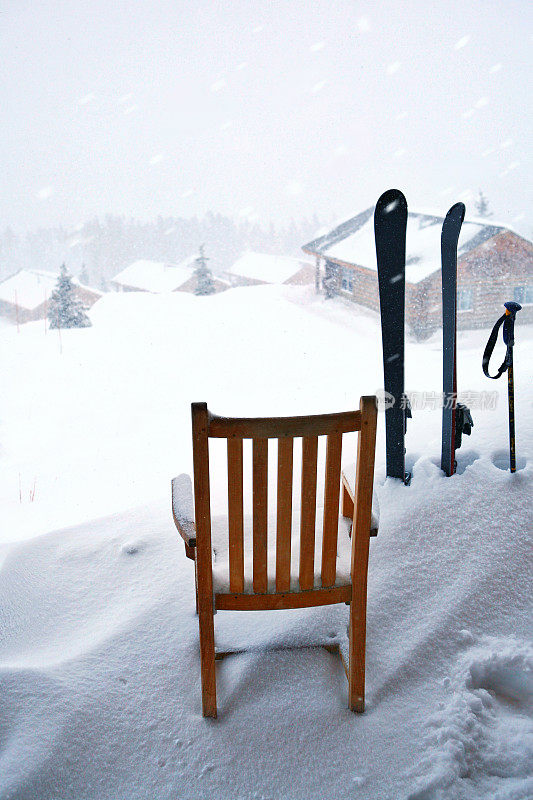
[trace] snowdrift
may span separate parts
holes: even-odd
[[[194,613],[194,576],[170,517],[170,478],[190,465],[189,401],[215,397],[218,412],[288,413],[348,409],[350,398],[380,386],[377,327],[372,317],[354,318],[352,310],[318,301],[304,291],[266,288],[209,298],[108,300],[92,311],[93,328],[65,338],[63,352],[34,325],[25,326],[5,359],[8,372],[24,357],[29,365],[28,386],[37,373],[62,412],[48,416],[45,437],[58,442],[59,455],[51,459],[37,436],[47,411],[7,395],[2,418],[15,432],[27,429],[18,451],[15,434],[5,438],[4,466],[49,474],[46,502],[4,504],[10,534],[0,554],[0,800],[100,800],[104,798],[247,798],[424,800],[525,800],[533,795],[533,649],[529,642],[533,463],[527,457],[531,434],[525,411],[531,402],[531,370],[517,357],[522,390],[517,406],[520,469],[513,477],[501,467],[505,443],[505,406],[475,412],[476,429],[460,453],[458,474],[448,480],[438,468],[439,413],[416,413],[407,440],[414,477],[409,488],[383,479],[383,442],[379,436],[376,487],[381,527],[370,551],[367,668],[367,712],[361,717],[347,711],[347,684],[338,659],[319,645],[346,642],[346,606],[278,612],[216,614],[217,645],[242,651],[218,664],[219,719],[212,723],[201,718],[197,619]],[[436,390],[440,379],[439,343],[434,339],[422,345],[409,344],[408,385]],[[493,390],[477,378],[484,332],[464,336],[460,345],[465,388]],[[135,486],[122,489],[119,474],[117,510],[101,515],[97,489],[107,481],[110,498],[118,464],[135,455],[136,467],[123,466]],[[39,536],[35,518],[54,519],[54,503],[85,520]],[[237,387],[224,372],[222,355],[230,350],[243,364]],[[356,355],[362,371],[346,370],[346,349],[338,353],[339,336]],[[76,430],[77,397],[86,415],[83,435]],[[274,319],[268,348],[263,341],[265,321]],[[202,336],[208,317],[219,337]],[[100,475],[86,466],[100,452]],[[212,343],[207,377],[201,358]],[[142,336],[131,309],[143,314]],[[81,440],[91,456],[75,457]],[[2,488],[6,501],[12,496],[9,481]],[[130,440],[134,419],[140,435]],[[115,431],[108,417],[125,424]],[[246,342],[237,336],[246,324]],[[61,391],[74,387],[66,400]]]

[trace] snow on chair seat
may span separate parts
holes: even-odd
[[[223,517],[213,517],[212,522],[213,581],[213,589],[215,593],[230,593],[230,568],[227,519]],[[351,582],[351,541],[350,537],[352,520],[340,516],[338,523],[337,550],[335,565],[335,578],[333,586],[349,586]],[[253,519],[247,516],[244,520],[244,594],[253,594]],[[267,540],[267,593],[276,592],[276,518],[272,516],[269,520]],[[312,589],[323,588],[321,572],[323,539],[323,508],[317,508],[317,517],[315,527],[315,534]],[[289,592],[302,592],[299,579],[300,549],[300,539],[296,536],[291,539]],[[298,531],[298,518],[293,516],[293,530]]]
[[[172,482],[172,508],[176,526],[185,543],[186,555],[195,560],[196,594],[199,621],[203,716],[217,717],[214,626],[214,615],[217,610],[266,610],[298,608],[344,602],[350,605],[348,632],[349,644],[349,665],[347,670],[350,710],[363,712],[364,702],[367,578],[377,413],[376,397],[361,397],[360,410],[312,416],[267,418],[223,418],[210,414],[205,403],[192,403],[194,490],[194,521],[190,478],[182,475]],[[209,438],[226,439],[228,515],[222,523],[211,517],[209,451]],[[343,433],[358,431],[356,487],[348,521],[339,518]],[[244,517],[243,442],[246,438],[252,440],[252,520],[246,526]],[[276,518],[268,525],[268,468],[269,438],[277,442],[277,487]],[[302,439],[300,506],[293,521],[293,461],[294,439]],[[317,518],[318,437],[326,439],[323,509]],[[354,530],[349,540],[350,525]]]

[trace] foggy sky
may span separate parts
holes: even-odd
[[[398,187],[406,193],[410,206],[443,211],[462,198],[472,214],[471,194],[482,188],[490,200],[495,216],[531,238],[533,227],[529,149],[531,110],[531,2],[496,2],[347,2],[343,0],[291,0],[287,2],[131,0],[49,1],[10,0],[1,4],[0,25],[2,127],[0,131],[0,226],[10,225],[17,230],[60,224],[73,228],[96,214],[117,213],[148,219],[160,214],[190,216],[212,210],[249,219],[280,221],[317,213],[326,222],[351,216],[373,203],[385,188]]]

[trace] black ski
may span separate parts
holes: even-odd
[[[465,425],[472,424],[467,408],[457,404],[456,336],[457,310],[456,306],[457,288],[457,250],[459,237],[465,213],[465,206],[460,201],[450,208],[443,223],[441,237],[442,302],[443,356],[443,400],[441,468],[448,477],[455,473],[455,450],[460,444],[461,434],[471,432],[466,430]]]
[[[380,197],[375,208],[374,223],[380,303],[383,352],[385,400],[386,450],[386,474],[408,483],[411,477],[405,473],[405,444],[406,418],[410,416],[407,400],[404,394],[404,330],[405,308],[405,262],[406,246],[407,202],[402,192],[398,190],[389,190]]]

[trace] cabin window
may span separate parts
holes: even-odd
[[[533,304],[533,284],[528,286],[523,286],[515,287],[514,292],[514,298],[515,302],[522,304]]]
[[[353,273],[351,269],[347,268],[343,268],[342,277],[342,286],[343,290],[348,291],[352,291],[354,286],[353,277]]]
[[[473,309],[473,294],[472,289],[459,289],[457,293],[457,311],[467,311]]]

